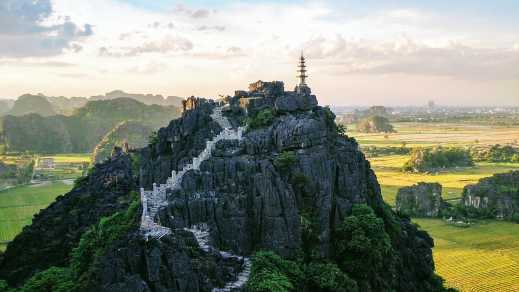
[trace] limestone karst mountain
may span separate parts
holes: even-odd
[[[15,102],[8,114],[15,116],[21,116],[29,114],[37,114],[45,117],[47,116],[51,116],[56,114],[52,105],[45,97],[38,95],[33,95],[27,94],[19,97]]]
[[[427,291],[443,291],[441,279],[435,275],[431,249],[434,243],[425,231],[421,231],[406,218],[399,217],[383,202],[376,177],[354,139],[342,135],[334,121],[335,116],[328,108],[320,107],[308,88],[300,88],[296,91],[285,91],[282,82],[258,82],[222,101],[216,101],[192,98],[186,102],[182,117],[161,128],[148,146],[128,153],[116,148],[111,159],[95,167],[90,175],[77,183],[75,188],[40,213],[8,247],[0,264],[0,277],[12,286],[35,285],[36,279],[46,279],[49,286],[90,291],[227,291],[252,290],[273,273],[262,273],[265,266],[255,252],[267,250],[283,257],[295,269],[275,275],[286,291]],[[308,273],[323,265],[330,268],[338,286],[326,287],[326,283],[315,283]],[[165,232],[150,233],[154,227]]]
[[[136,148],[141,148],[146,146],[149,138],[153,133],[153,127],[144,125],[143,123],[136,121],[122,121],[106,134],[96,146],[94,149],[92,156],[92,161],[97,162],[95,163],[101,162],[110,157],[112,151],[115,146],[123,147],[126,142],[129,147]]]
[[[169,120],[179,115],[179,108],[154,105],[146,105],[135,100],[127,98],[89,102],[83,107],[78,109],[70,116],[59,115],[44,117],[34,114],[17,117],[9,116],[3,118],[3,132],[9,151],[29,151],[39,153],[63,153],[76,152],[83,153],[92,151],[105,135],[121,122],[129,120],[140,123],[141,125],[155,129],[167,124]]]
[[[115,90],[102,95],[94,96],[90,97],[90,100],[108,100],[120,98],[130,98],[138,101],[148,105],[153,105],[151,104],[166,106],[175,106],[180,107],[182,102],[183,98],[175,96],[171,96],[165,97],[161,95],[148,94],[144,94],[128,93],[124,91],[120,90]]]

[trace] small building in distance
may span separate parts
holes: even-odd
[[[55,162],[54,158],[50,157],[43,157],[38,159],[37,168],[44,169],[54,169],[55,167]]]

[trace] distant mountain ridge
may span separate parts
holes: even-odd
[[[51,116],[56,114],[53,106],[44,96],[38,95],[25,94],[21,96],[15,101],[13,106],[8,113],[10,115],[17,116],[21,116],[29,114],[38,114],[42,116]]]
[[[111,100],[121,98],[127,98],[135,100],[147,105],[156,105],[181,107],[183,97],[171,96],[165,97],[161,95],[128,93],[121,90],[115,90],[102,95],[93,96],[89,98],[83,97],[47,96],[41,93],[37,94],[25,94],[19,97],[15,100],[0,100],[0,116],[9,114],[16,116],[20,116],[33,113],[43,116],[49,116],[58,114],[65,115],[69,115],[73,114],[74,110],[78,109],[86,105],[89,101],[106,100]]]
[[[3,118],[3,132],[5,143],[9,151],[22,152],[26,151],[40,153],[89,152],[101,141],[102,137],[120,123],[124,121],[131,120],[153,129],[166,125],[170,120],[180,116],[179,108],[171,106],[147,105],[130,98],[117,98],[119,99],[90,101],[83,107],[75,110],[70,116],[56,115],[44,117],[38,114],[33,114],[18,116],[9,115]]]
[[[183,99],[182,97],[175,96],[171,96],[165,97],[161,95],[145,94],[138,94],[128,93],[121,90],[115,90],[110,92],[109,92],[104,95],[92,96],[89,100],[106,100],[124,97],[125,98],[131,98],[141,102],[149,105],[154,104],[166,106],[175,106],[180,107]]]

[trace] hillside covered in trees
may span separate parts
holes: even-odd
[[[123,121],[117,125],[103,137],[99,144],[97,144],[93,152],[92,159],[95,163],[101,162],[110,157],[114,146],[118,146],[121,147],[126,141],[131,148],[141,148],[147,145],[149,138],[153,133],[153,127],[144,125],[142,123],[134,121]]]
[[[10,115],[17,116],[21,116],[29,114],[38,114],[42,116],[51,116],[56,114],[52,105],[44,96],[27,94],[21,96],[15,101],[13,106],[8,113]]]
[[[179,115],[179,109],[175,107],[167,107],[155,105],[146,105],[135,100],[126,98],[101,101],[90,101],[83,107],[77,110],[71,116],[57,115],[46,117],[36,114],[31,114],[18,117],[9,115],[3,118],[3,133],[6,146],[8,151],[21,152],[55,153],[72,152],[90,152],[102,138],[107,133],[122,121],[131,120],[152,128],[157,128],[166,124],[172,119]]]
[[[395,132],[394,128],[386,117],[380,116],[374,115],[376,116],[370,116],[362,119],[358,121],[357,126],[357,131],[365,133],[381,133],[379,132],[388,133]]]
[[[470,154],[466,149],[456,148],[434,147],[436,148],[417,148],[412,150],[411,154],[411,158],[407,161],[403,167],[404,171],[421,172],[437,171],[442,169],[454,167],[470,167],[475,165]]]

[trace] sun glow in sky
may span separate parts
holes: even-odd
[[[0,0],[0,98],[13,98],[25,93],[43,93],[47,95],[86,96],[101,94],[116,89],[122,89],[129,92],[184,96],[216,97],[220,94],[230,94],[256,80],[283,80],[289,90],[295,85],[297,57],[304,49],[310,77],[308,82],[321,104],[346,105],[421,105],[430,100],[447,105],[519,105],[519,1],[355,1],[247,1],[87,0]]]

